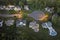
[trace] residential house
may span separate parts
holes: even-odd
[[[29,28],[31,28],[36,32],[40,31],[39,30],[39,25],[40,24],[36,23],[36,21],[31,22],[29,24]]]
[[[44,22],[46,23],[42,23],[42,27],[45,28],[47,28],[49,31],[49,35],[52,36],[56,36],[57,34],[57,32],[53,29],[52,24],[51,22]]]
[[[12,19],[5,21],[6,26],[10,26],[14,24],[14,20]]]
[[[20,11],[22,9],[18,6],[13,9],[16,11]]]
[[[0,10],[3,10],[4,9],[2,5],[0,5]]]
[[[51,26],[49,29],[49,35],[52,36],[56,36],[57,34],[58,33],[54,30],[56,29],[53,29]]]
[[[27,16],[34,18],[36,20],[42,21],[46,21],[48,18],[48,14],[47,16],[44,12],[40,11],[35,11],[33,12]]]
[[[29,9],[28,5],[24,5],[24,9],[26,10],[30,10]]]
[[[13,10],[15,6],[13,5],[9,5],[4,9],[9,10]]]
[[[16,27],[21,27],[26,26],[26,20],[24,20],[18,19],[20,20],[16,20]]]
[[[58,14],[57,13],[52,15],[52,20],[55,20],[53,19],[58,18]]]
[[[55,8],[51,7],[53,8],[47,7],[46,6],[45,11],[46,11],[50,13],[53,13],[53,9]]]
[[[3,25],[3,20],[0,20],[0,27],[4,26]]]
[[[45,28],[52,27],[52,23],[50,22],[44,22],[46,23],[42,23],[42,27]]]

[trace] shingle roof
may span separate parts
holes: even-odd
[[[28,15],[31,17],[35,19],[36,20],[38,20],[45,15],[44,12],[40,11],[35,11],[30,14]]]

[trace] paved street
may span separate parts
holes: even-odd
[[[22,16],[22,14],[0,14],[0,16],[5,17],[15,17],[15,16],[19,18],[23,17]]]

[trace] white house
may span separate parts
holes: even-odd
[[[58,18],[58,14],[57,13],[52,15],[52,20],[55,20],[53,19]]]
[[[38,32],[40,30],[38,29],[34,29],[35,32]]]
[[[4,26],[3,25],[3,21],[0,21],[0,27]]]
[[[47,7],[46,6],[45,11],[46,11],[50,13],[53,13],[53,9],[55,8],[51,7],[53,8]]]
[[[49,35],[52,36],[56,36],[57,34],[57,32],[53,29],[52,24],[51,22],[44,22],[46,23],[42,23],[42,27],[45,28],[47,28],[49,31]]]
[[[23,20],[19,19],[21,20],[16,20],[16,27],[21,27],[26,26],[26,20]]]
[[[15,6],[13,5],[9,5],[4,9],[9,10],[13,10]]]
[[[39,25],[40,24],[36,23],[36,21],[31,22],[29,24],[29,28],[31,28],[36,32],[40,31],[39,30]]]
[[[29,9],[28,5],[24,5],[24,9],[26,10],[30,10]]]
[[[13,5],[8,5],[9,8],[16,7]]]
[[[3,6],[0,6],[0,10],[3,10],[4,9]]]
[[[52,27],[52,23],[50,22],[44,22],[46,23],[42,23],[42,27],[45,28]]]
[[[5,21],[6,26],[10,26],[14,24],[14,20],[10,19],[10,20]]]
[[[14,10],[16,11],[20,11],[22,9],[19,7],[15,7]]]
[[[52,36],[56,36],[57,34],[57,33],[51,26],[49,29],[49,35]]]

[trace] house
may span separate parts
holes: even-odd
[[[45,11],[46,11],[50,13],[53,13],[54,8],[52,7],[53,8],[47,7],[46,6]]]
[[[52,20],[55,20],[53,19],[58,18],[58,14],[57,13],[52,15]]]
[[[49,35],[52,36],[56,36],[57,34],[57,32],[53,29],[52,24],[51,22],[44,22],[46,23],[42,23],[42,27],[45,28],[47,28],[49,31]]]
[[[28,5],[24,5],[24,9],[26,10],[30,10],[29,9]]]
[[[5,10],[12,10],[10,8],[6,7]]]
[[[18,6],[13,9],[16,11],[20,11],[22,9]]]
[[[40,11],[35,11],[33,12],[27,16],[34,18],[36,20],[42,21],[46,21],[48,18],[48,14],[47,16],[44,12]]]
[[[26,26],[26,20],[24,20],[18,19],[20,20],[16,20],[16,27],[21,27]]]
[[[5,9],[6,7],[4,4],[3,8]]]
[[[10,26],[14,24],[14,20],[12,19],[5,21],[6,26]]]
[[[52,23],[50,22],[44,22],[46,23],[42,23],[42,27],[45,28],[52,27]]]
[[[35,26],[36,22],[30,22],[29,24],[29,28],[31,28]]]
[[[47,28],[46,23],[42,23],[42,28]]]
[[[14,8],[16,6],[12,5],[8,5],[9,8]]]
[[[56,36],[57,34],[58,33],[54,30],[56,29],[53,29],[51,26],[49,29],[49,35],[52,36]]]
[[[4,26],[3,25],[3,21],[1,19],[0,21],[0,27]]]
[[[36,29],[33,30],[36,32],[38,32],[40,30],[36,28]]]
[[[2,5],[0,6],[0,10],[3,10],[4,9]]]
[[[36,21],[31,22],[29,24],[29,28],[31,28],[36,32],[40,31],[39,30],[39,25],[40,24],[36,23]]]
[[[15,6],[13,5],[9,5],[4,9],[9,10],[13,10]]]

